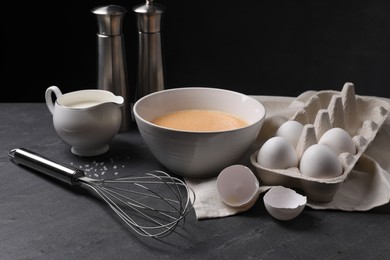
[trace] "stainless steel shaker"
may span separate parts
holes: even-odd
[[[165,6],[153,2],[153,0],[146,0],[145,4],[138,5],[133,8],[137,18],[137,25],[139,33],[138,56],[138,76],[135,97],[135,101],[144,96],[153,92],[159,91],[164,89],[164,74],[161,39],[161,21],[162,15],[165,11]]]
[[[94,8],[92,11],[97,16],[98,26],[97,40],[98,56],[98,81],[97,85],[99,89],[107,90],[112,92],[116,95],[121,95],[124,99],[124,104],[122,107],[122,122],[119,132],[124,132],[128,130],[132,121],[129,97],[126,57],[124,45],[124,38],[122,32],[122,23],[124,16],[127,11],[124,7],[116,5],[108,5]]]

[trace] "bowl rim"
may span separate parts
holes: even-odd
[[[220,88],[212,87],[180,87],[176,88],[165,89],[155,92],[149,94],[144,96],[136,101],[133,106],[133,110],[134,118],[137,119],[137,118],[147,125],[152,126],[158,129],[180,133],[201,134],[206,134],[225,133],[239,131],[245,129],[250,128],[256,125],[264,120],[266,116],[266,111],[265,107],[261,102],[250,96],[239,92]],[[244,96],[258,103],[262,110],[263,114],[259,119],[245,126],[237,128],[227,130],[209,131],[198,131],[182,130],[165,127],[150,122],[150,121],[146,120],[138,114],[137,109],[139,105],[143,100],[155,95],[161,94],[161,92],[167,93],[165,92],[181,91],[185,91],[188,90],[208,90],[226,92],[233,94],[238,95]]]

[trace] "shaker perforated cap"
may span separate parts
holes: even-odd
[[[120,35],[122,32],[122,22],[124,15],[127,11],[124,7],[117,5],[109,5],[105,6],[100,6],[93,9],[92,8],[92,13],[96,14],[97,16],[98,23],[99,27],[98,33],[104,35],[111,36],[116,35]]]
[[[146,3],[135,6],[133,9],[137,16],[137,21],[138,29],[140,32],[149,33],[153,33],[160,32],[161,30],[161,16],[165,11],[166,10],[165,6],[153,2],[153,0],[146,0]]]

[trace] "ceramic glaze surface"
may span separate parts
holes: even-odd
[[[121,112],[120,108],[124,101],[122,97],[114,95],[110,92],[102,90],[84,90],[72,92],[63,95],[60,90],[55,86],[47,88],[45,97],[48,108],[53,115],[53,121],[54,127],[58,135],[66,142],[72,146],[71,150],[74,154],[82,156],[95,156],[107,152],[109,148],[108,143],[112,140],[119,130],[121,122]],[[56,100],[53,104],[52,97],[52,93],[56,95]]]
[[[150,94],[137,101],[133,108],[136,121],[140,132],[146,144],[157,159],[172,172],[185,177],[203,178],[215,176],[224,168],[237,162],[255,141],[265,119],[265,110],[263,105],[256,100],[243,94],[227,90],[212,88],[198,88],[190,87],[165,90]],[[189,109],[216,110],[235,115],[247,122],[247,126],[238,129],[223,131],[200,132],[175,130],[153,124],[152,119],[174,111]]]

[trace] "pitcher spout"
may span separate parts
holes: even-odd
[[[118,95],[119,96],[115,96],[113,102],[115,104],[119,106],[123,106],[124,102],[124,98],[123,97]]]

